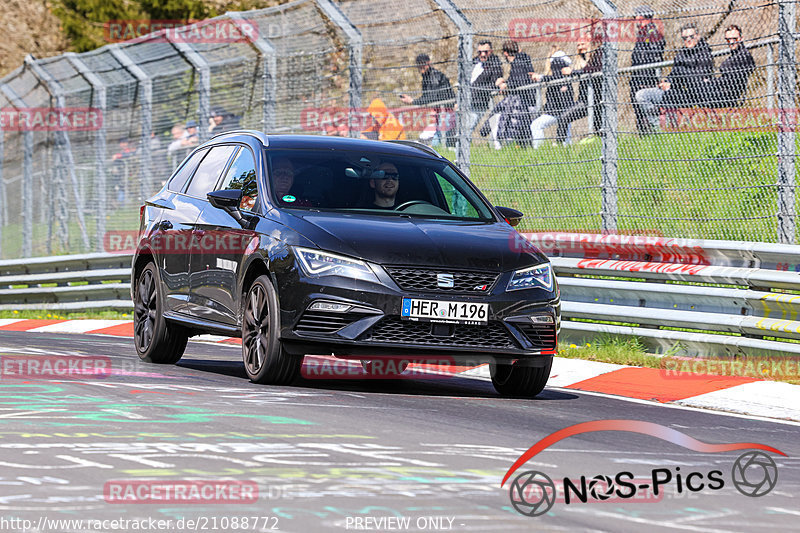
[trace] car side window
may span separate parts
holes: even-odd
[[[196,152],[180,167],[170,180],[167,189],[176,193],[182,191],[187,181],[196,169],[208,151],[207,148]]]
[[[198,167],[186,191],[187,195],[205,199],[207,193],[213,190],[222,172],[231,156],[237,147],[232,145],[214,146],[210,152],[202,161]]]
[[[447,208],[450,214],[461,217],[473,218],[477,218],[479,215],[473,206],[464,196],[449,180],[437,173],[435,173],[436,178],[447,203]]]
[[[242,199],[240,205],[240,209],[248,211],[252,211],[256,203],[258,195],[256,166],[253,154],[249,149],[243,147],[236,156],[220,185],[219,189],[242,189]]]

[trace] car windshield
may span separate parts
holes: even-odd
[[[271,197],[280,208],[343,212],[367,212],[392,216],[414,216],[430,218],[482,220],[490,221],[494,219],[490,208],[457,171],[446,160],[435,160],[374,152],[338,150],[334,151],[306,150],[269,150],[268,155]]]

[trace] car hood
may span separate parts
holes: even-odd
[[[419,265],[499,271],[507,271],[522,268],[547,261],[546,257],[508,225],[500,222],[487,223],[483,222],[446,221],[407,217],[307,213],[295,216],[303,222],[294,227],[322,249],[364,259],[375,263],[387,265]]]

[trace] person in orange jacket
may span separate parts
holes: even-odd
[[[378,98],[374,98],[367,109],[368,114],[372,119],[372,125],[361,132],[361,138],[377,140],[405,140],[406,136],[403,125],[399,121],[388,109],[384,102]]]

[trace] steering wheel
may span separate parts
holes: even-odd
[[[422,200],[411,200],[404,203],[394,208],[397,211],[401,211],[409,207],[417,205],[434,205],[429,202]]]

